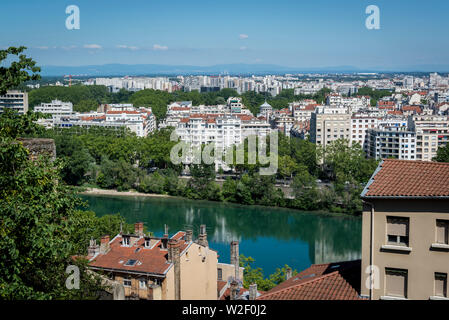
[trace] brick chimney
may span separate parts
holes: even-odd
[[[238,282],[235,280],[233,280],[230,285],[230,300],[236,300],[237,298],[238,293],[239,289],[238,286]]]
[[[239,279],[240,277],[239,255],[239,242],[237,241],[232,241],[230,247],[230,262],[233,266],[234,264],[235,272],[235,279]]]
[[[106,235],[101,238],[100,250],[98,251],[102,254],[106,254],[110,250],[110,246],[109,241],[110,243],[110,239],[109,235]]]
[[[257,296],[257,285],[258,284],[254,283],[249,286],[249,300],[255,300]]]
[[[292,276],[292,270],[289,266],[286,270],[286,280],[290,279]]]
[[[180,270],[180,247],[181,243],[177,240],[171,238],[168,242],[168,262],[173,263],[174,267],[174,273],[175,295],[175,300],[180,300],[181,298],[181,287]]]
[[[96,244],[96,240],[92,239],[91,239],[89,243],[88,250],[88,257],[92,257],[96,255],[96,254],[100,252],[100,247]]]
[[[206,225],[204,224],[200,226],[200,233],[199,233],[197,242],[200,246],[201,245],[205,247],[208,247],[208,242],[207,238]]]
[[[185,239],[186,242],[191,242],[193,239],[193,231],[191,230],[186,230]]]
[[[136,222],[134,226],[135,228],[135,234],[139,236],[143,236],[144,235],[143,228],[143,222],[137,222],[137,224]]]

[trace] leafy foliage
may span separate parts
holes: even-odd
[[[265,279],[263,269],[259,267],[254,267],[255,260],[251,257],[245,257],[242,253],[239,259],[240,267],[244,267],[244,281],[243,286],[248,289],[251,284],[256,283],[258,290],[267,291],[273,288],[279,284],[286,280],[287,269],[289,268],[288,264],[281,268],[277,268],[275,273],[271,274]],[[297,275],[297,270],[292,271],[292,275]]]
[[[5,50],[0,50],[0,64],[7,59],[9,55],[18,56],[18,61],[12,61],[8,67],[4,66],[0,67],[0,95],[4,95],[8,89],[13,88],[18,86],[22,83],[31,80],[36,80],[40,79],[40,75],[36,74],[42,69],[36,66],[36,62],[29,58],[25,55],[21,53],[27,48],[23,46],[19,47],[10,47]]]

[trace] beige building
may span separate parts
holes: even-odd
[[[111,282],[123,285],[125,299],[170,300],[217,300],[218,263],[217,252],[209,248],[205,225],[201,226],[200,234],[195,242],[192,238],[192,231],[178,232],[169,238],[167,232],[162,238],[146,236],[143,232],[143,223],[135,223],[135,234],[119,234],[110,241],[109,236],[102,237],[100,247],[92,240],[88,249],[89,269],[107,276]]]
[[[322,107],[317,107],[311,118],[310,129],[310,141],[314,143],[322,145],[324,147],[336,140],[341,139],[351,140],[351,114],[349,114],[346,108],[338,107],[331,107],[326,106]]]
[[[364,203],[362,237],[361,295],[373,299],[447,300],[447,276],[449,272],[449,244],[448,240],[449,222],[449,163],[440,163],[417,161],[383,160],[362,193]]]
[[[19,114],[23,114],[27,113],[28,109],[28,94],[27,92],[15,91],[8,91],[5,95],[1,96],[0,97],[0,113],[2,113],[5,108],[8,108],[14,110]]]
[[[444,147],[449,141],[449,116],[424,115],[417,115],[408,117],[408,124],[410,129],[416,132],[416,160],[430,161],[436,156],[439,147]]]

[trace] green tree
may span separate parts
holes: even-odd
[[[433,161],[440,162],[449,162],[449,143],[443,147],[439,147],[437,151],[437,155],[433,160]]]
[[[8,130],[2,131],[0,137],[0,257],[0,299],[96,299],[98,290],[102,288],[97,277],[89,276],[86,272],[85,261],[72,259],[72,255],[86,252],[77,252],[75,244],[69,241],[75,231],[69,221],[80,203],[78,199],[65,185],[59,182],[62,167],[60,162],[51,162],[50,157],[41,156],[32,162],[29,158],[29,152],[15,137],[31,130],[30,128],[23,128],[12,135],[7,134]],[[80,267],[80,290],[68,290],[65,285],[67,275],[65,271],[69,264]],[[4,122],[9,123],[8,113],[3,113],[0,117],[0,128]],[[29,123],[30,119],[26,119],[22,123]],[[31,117],[31,115],[25,115],[21,117]]]
[[[9,55],[18,56],[18,61],[12,61],[9,66],[10,67],[2,66],[0,68],[0,95],[4,95],[8,89],[13,88],[18,86],[24,82],[31,80],[36,80],[40,79],[40,74],[36,74],[41,71],[41,70],[32,59],[21,53],[28,48],[23,46],[19,47],[10,47],[5,50],[0,50],[0,65],[3,65],[2,61],[6,60]]]

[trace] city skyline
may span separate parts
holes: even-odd
[[[10,31],[0,39],[0,47],[24,45],[28,47],[27,52],[35,58],[40,66],[74,66],[116,64],[146,64],[208,66],[226,64],[249,64],[278,65],[294,69],[350,66],[357,69],[408,71],[447,71],[449,44],[435,39],[444,38],[449,28],[444,23],[444,14],[449,7],[446,1],[435,1],[432,6],[424,6],[417,1],[348,1],[344,5],[322,0],[296,2],[280,1],[274,3],[263,1],[229,2],[225,4],[215,3],[173,1],[168,4],[139,1],[133,6],[123,7],[116,1],[65,1],[38,3],[30,1],[4,3],[0,23],[2,28]],[[80,10],[80,30],[68,30],[64,24],[68,16],[65,11],[68,5],[77,5]],[[368,16],[365,12],[368,5],[377,5],[380,10],[380,30],[368,30],[364,23]],[[23,10],[25,2],[28,10]]]

